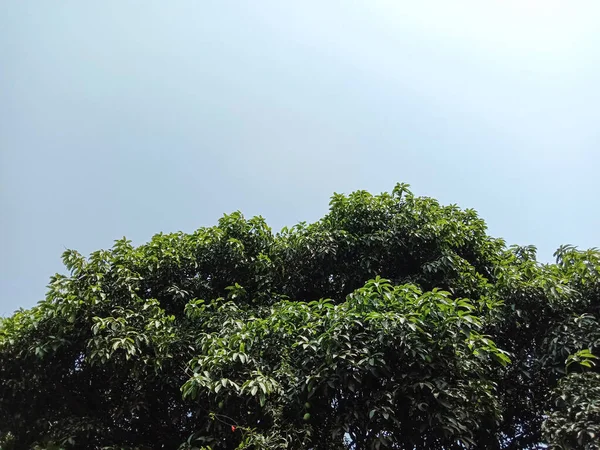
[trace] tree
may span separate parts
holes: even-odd
[[[539,264],[533,247],[506,247],[504,241],[487,236],[485,224],[473,210],[441,205],[431,198],[416,197],[401,183],[390,194],[372,195],[363,191],[332,197],[329,213],[315,224],[302,223],[274,234],[260,216],[247,220],[239,213],[224,216],[216,226],[191,233],[157,234],[149,243],[134,248],[126,238],[85,258],[73,250],[62,255],[69,275],[54,275],[45,300],[0,321],[0,448],[256,449],[519,449],[540,447],[598,449],[600,424],[600,375],[594,363],[600,349],[600,252],[565,246],[556,251],[556,264]]]

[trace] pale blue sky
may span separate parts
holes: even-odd
[[[139,245],[157,232],[188,231],[215,223],[223,213],[240,209],[247,216],[263,214],[274,229],[304,220],[313,221],[325,214],[331,193],[363,189],[378,192],[392,189],[396,182],[410,182],[415,193],[476,209],[487,220],[491,233],[513,243],[538,245],[540,259],[548,261],[557,245],[570,243],[585,247],[600,245],[599,171],[600,167],[600,2],[536,0],[439,1],[347,0],[174,1],[80,0],[42,1],[2,0],[0,12],[0,316],[42,299],[49,276],[62,269],[60,255],[66,247],[86,253],[111,246],[113,240],[125,235]]]

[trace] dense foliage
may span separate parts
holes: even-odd
[[[600,350],[600,252],[564,246],[556,252],[556,264],[538,264],[534,247],[506,247],[504,241],[487,236],[485,224],[474,211],[440,205],[435,199],[414,197],[406,185],[398,185],[391,194],[372,195],[363,191],[332,197],[329,214],[314,224],[302,223],[274,235],[261,218],[245,219],[239,212],[223,217],[216,226],[191,233],[158,234],[147,244],[135,248],[125,239],[86,258],[71,250],[63,255],[68,274],[52,277],[46,299],[32,309],[19,311],[0,322],[0,448],[259,449],[498,449],[553,448],[600,448],[600,377],[594,361]]]

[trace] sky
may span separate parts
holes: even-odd
[[[330,194],[364,189],[374,193],[391,190],[397,182],[409,182],[414,193],[477,210],[488,223],[490,233],[513,244],[538,246],[538,259],[548,263],[558,245],[570,243],[583,248],[600,246],[600,176],[600,3],[596,0],[458,0],[454,1],[344,0],[262,1],[228,0],[76,0],[44,1],[2,0],[0,10],[0,316],[43,300],[50,275],[64,271],[60,256],[67,247],[88,254],[124,236],[141,245],[158,232],[190,231],[215,224],[222,214],[240,210],[247,216],[263,215],[274,230],[303,221],[316,221],[326,213]]]

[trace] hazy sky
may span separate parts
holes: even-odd
[[[59,258],[66,247],[86,253],[111,246],[113,240],[125,235],[139,245],[157,232],[188,231],[215,223],[223,213],[240,209],[245,215],[264,215],[274,229],[323,216],[331,193],[365,189],[375,193],[392,189],[396,182],[409,182],[417,195],[430,195],[445,203],[475,208],[488,223],[491,234],[505,238],[508,243],[537,245],[540,259],[549,262],[556,247],[566,242],[584,247],[599,246],[600,214],[600,2],[532,0],[415,1],[241,0],[48,1],[0,0],[0,316],[21,306],[28,307],[43,298],[49,276],[63,269]]]

